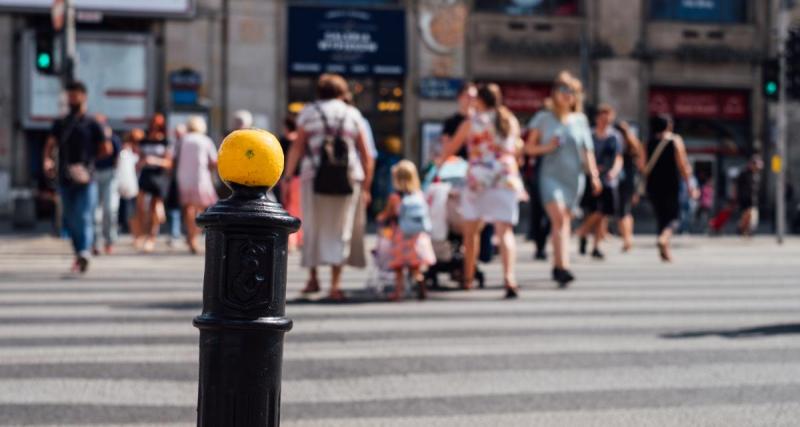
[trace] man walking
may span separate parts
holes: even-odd
[[[62,207],[63,222],[70,236],[75,254],[73,271],[84,273],[87,269],[94,237],[94,211],[97,195],[97,188],[94,178],[95,160],[99,157],[107,157],[112,150],[101,125],[93,118],[86,114],[87,104],[87,91],[84,84],[75,80],[65,86],[69,111],[65,117],[54,122],[45,147],[43,164],[45,173],[57,178]],[[52,156],[55,148],[59,149],[57,163]]]
[[[601,104],[596,115],[596,126],[593,133],[596,160],[603,187],[602,192],[597,196],[591,196],[587,207],[588,215],[577,233],[580,238],[579,253],[586,254],[587,237],[590,233],[594,235],[592,257],[596,259],[604,259],[604,254],[600,251],[599,244],[604,238],[607,233],[609,218],[615,215],[617,204],[617,189],[623,165],[623,143],[621,135],[614,129],[615,111],[609,104]]]

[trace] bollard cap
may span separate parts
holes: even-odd
[[[284,155],[278,139],[271,133],[261,129],[244,129],[231,132],[223,141],[219,149],[218,164],[219,175],[225,183],[251,187],[271,187],[275,185],[283,172],[284,164]]]

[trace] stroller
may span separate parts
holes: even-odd
[[[449,275],[451,281],[462,283],[464,265],[462,219],[459,209],[460,194],[466,183],[467,162],[457,157],[451,157],[439,169],[432,167],[426,175],[423,184],[430,209],[430,214],[433,227],[431,237],[437,262],[429,267],[425,275],[425,285],[434,289],[440,289],[439,274],[444,273]],[[475,277],[480,288],[485,288],[485,278],[483,272],[476,266]]]
[[[382,296],[394,289],[395,283],[395,272],[389,268],[391,257],[391,230],[385,227],[378,226],[377,237],[375,248],[371,252],[373,259],[368,273],[368,277],[366,285],[367,291],[376,296]]]

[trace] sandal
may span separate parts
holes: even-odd
[[[333,301],[343,301],[347,298],[345,298],[345,294],[340,290],[331,290],[327,298]]]
[[[314,279],[309,279],[301,293],[306,294],[312,293],[316,293],[320,291],[320,286],[318,280]]]
[[[659,253],[660,257],[663,262],[671,262],[672,260],[669,250],[666,244],[662,243],[663,242],[658,242],[657,247],[658,245]]]
[[[148,254],[154,252],[155,248],[155,241],[153,238],[149,238],[144,241],[142,248],[143,252]]]
[[[392,292],[387,296],[387,300],[389,301],[396,302],[402,301],[404,296],[402,292],[398,293],[399,292]]]

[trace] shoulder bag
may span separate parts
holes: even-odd
[[[642,173],[637,190],[637,194],[642,197],[646,192],[646,188],[647,180],[652,170],[668,144],[672,141],[668,138],[665,138],[660,141],[653,153],[648,160]]]

